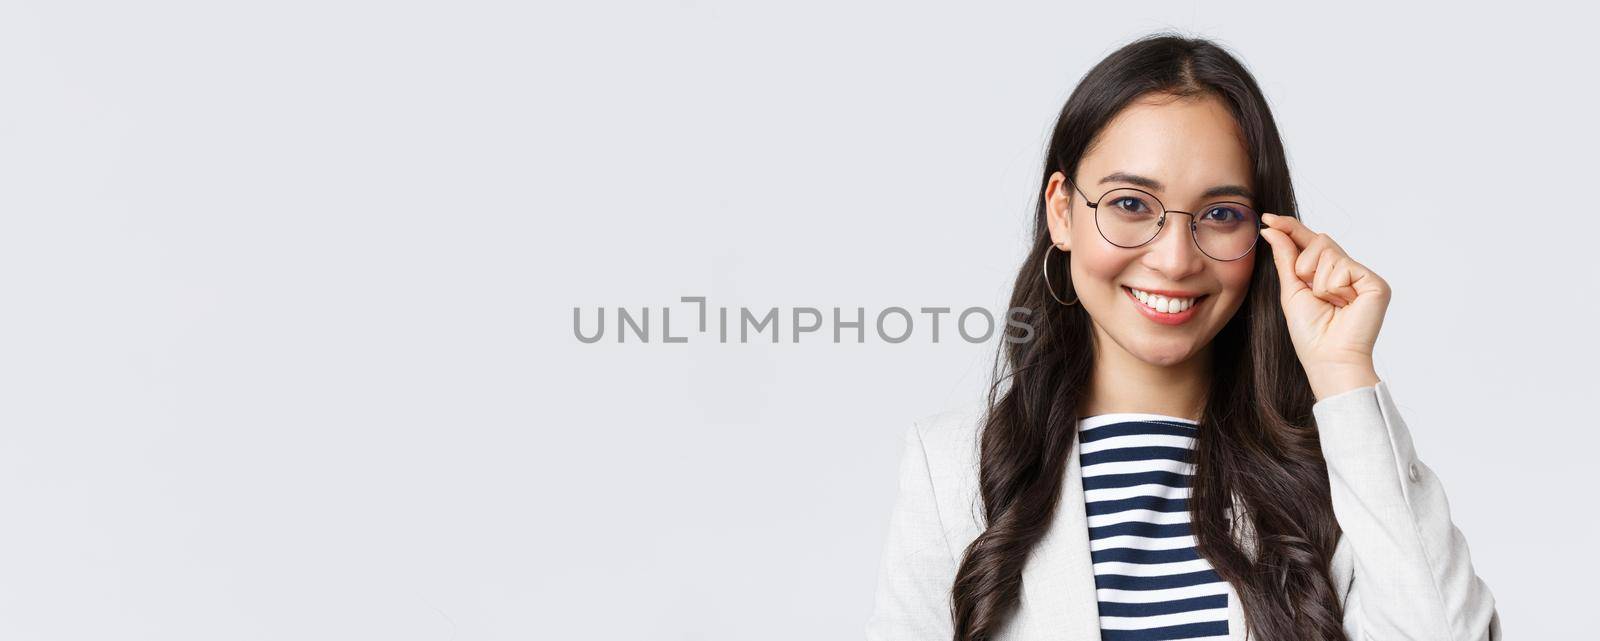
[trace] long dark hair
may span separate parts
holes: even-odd
[[[1062,306],[1047,292],[1040,268],[1050,244],[1044,191],[1053,172],[1074,176],[1082,156],[1101,128],[1134,99],[1153,94],[1219,98],[1238,123],[1251,157],[1256,206],[1261,211],[1294,217],[1296,205],[1282,142],[1264,96],[1246,68],[1221,46],[1203,39],[1158,32],[1119,48],[1087,73],[1061,109],[1044,163],[1031,248],[1015,281],[1010,307],[1030,309],[1035,332],[1031,341],[1002,343],[980,439],[980,491],[987,528],[966,549],[950,594],[956,641],[991,639],[1018,605],[1022,570],[1031,550],[1049,527],[1058,501],[1094,359],[1090,319],[1082,305]],[[1239,311],[1214,338],[1210,383],[1200,421],[1189,507],[1198,550],[1239,593],[1251,633],[1268,640],[1346,639],[1328,565],[1340,532],[1332,510],[1326,468],[1310,411],[1315,399],[1289,337],[1280,304],[1277,271],[1265,243],[1257,246],[1253,279]],[[1069,275],[1070,253],[1052,252],[1054,274]],[[1063,298],[1072,296],[1065,276],[1055,280]],[[1246,547],[1233,537],[1240,531],[1255,545]]]

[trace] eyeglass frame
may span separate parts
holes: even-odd
[[[1166,209],[1164,203],[1155,195],[1145,190],[1134,187],[1113,187],[1102,193],[1100,199],[1091,200],[1071,178],[1063,177],[1063,181],[1071,185],[1074,190],[1084,198],[1086,205],[1094,211],[1096,230],[1104,240],[1116,247],[1131,249],[1144,246],[1159,237],[1160,232],[1163,228],[1168,213],[1179,213],[1189,215],[1191,219],[1189,226],[1191,240],[1199,251],[1210,259],[1222,262],[1231,262],[1249,256],[1259,243],[1261,230],[1268,226],[1262,221],[1260,213],[1254,206],[1237,201],[1219,200],[1206,203],[1205,207],[1225,203],[1243,206],[1256,215],[1257,224],[1256,241],[1252,243],[1251,247],[1238,256],[1230,259],[1221,259],[1211,255],[1200,245],[1198,238],[1198,216],[1192,212]],[[1147,195],[1161,207],[1162,212],[1157,221],[1156,232],[1148,239],[1137,245],[1124,246],[1111,241],[1100,227],[1098,217],[1098,206],[1111,191],[1130,190]]]

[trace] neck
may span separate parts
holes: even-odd
[[[1116,413],[1152,413],[1198,421],[1206,400],[1210,368],[1211,347],[1209,343],[1198,355],[1172,364],[1149,363],[1134,357],[1110,340],[1102,340],[1096,347],[1096,356],[1088,393],[1081,411],[1082,416]]]

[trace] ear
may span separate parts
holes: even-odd
[[[1070,230],[1072,197],[1073,191],[1062,172],[1057,171],[1051,175],[1043,195],[1046,205],[1047,226],[1053,243],[1062,251],[1071,251],[1071,237]]]

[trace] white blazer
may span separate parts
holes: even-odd
[[[1332,576],[1345,612],[1343,626],[1352,641],[1500,641],[1500,625],[1493,595],[1473,569],[1466,539],[1451,521],[1446,495],[1438,477],[1418,459],[1409,433],[1384,381],[1349,391],[1316,402],[1313,408],[1330,477],[1332,507],[1343,531],[1331,561]],[[958,564],[967,545],[983,531],[977,477],[982,408],[974,407],[932,416],[907,428],[899,468],[899,486],[880,565],[874,609],[866,628],[868,641],[932,641],[953,639],[949,596]],[[1075,438],[1055,518],[1024,565],[1019,607],[996,639],[1002,641],[1099,641],[1098,603],[1087,530],[1078,446]],[[1245,640],[1245,617],[1238,598],[1229,598],[1229,639]],[[1249,550],[1251,534],[1246,530],[1235,536]]]

